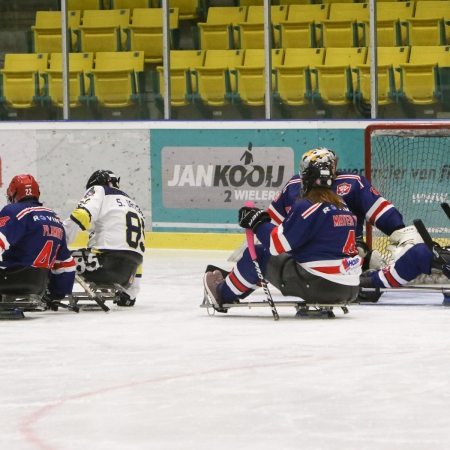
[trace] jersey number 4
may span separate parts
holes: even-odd
[[[350,230],[346,242],[343,249],[343,253],[347,254],[351,256],[355,256],[358,252],[356,248],[355,230]]]
[[[53,267],[60,245],[57,246],[54,257],[51,258],[53,247],[53,241],[47,240],[40,252],[36,258],[33,263],[33,267],[46,268],[50,269]]]
[[[130,248],[137,249],[139,245],[139,249],[143,252],[145,251],[145,233],[144,222],[140,216],[136,212],[130,211],[126,213],[126,241]]]

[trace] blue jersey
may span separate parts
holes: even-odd
[[[304,199],[294,203],[282,224],[276,226],[271,223],[264,223],[258,227],[256,234],[264,247],[270,249],[271,255],[277,255],[288,251],[297,262],[310,272],[341,284],[358,285],[362,261],[358,254],[356,247],[356,232],[357,218],[345,205],[342,210],[329,203],[313,203],[309,200]]]
[[[75,263],[67,246],[64,228],[61,221],[54,211],[45,207],[39,202],[34,200],[14,203],[5,206],[0,212],[0,248],[3,252],[0,268],[9,268],[22,266],[51,269],[52,274],[51,278],[56,292],[66,294],[71,294],[75,273]]]
[[[365,177],[348,172],[338,172],[332,186],[332,190],[337,194],[341,196],[350,210],[357,217],[356,237],[361,237],[363,234],[365,220],[389,236],[395,230],[404,226],[402,216],[398,210],[388,201],[380,195],[378,191],[373,187]],[[301,179],[299,175],[295,175],[288,182],[283,189],[280,194],[269,206],[268,211],[274,223],[279,224],[284,220],[295,202],[297,202],[301,196]]]

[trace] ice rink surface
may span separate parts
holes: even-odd
[[[443,293],[385,293],[376,305],[353,305],[346,316],[338,308],[334,319],[296,319],[294,308],[279,308],[280,321],[274,322],[269,308],[236,308],[227,313],[210,316],[200,306],[203,295],[202,276],[208,262],[230,270],[229,252],[162,250],[149,249],[146,254],[141,294],[134,308],[122,308],[112,305],[110,315],[101,311],[25,313],[25,321],[1,321],[0,422],[0,450],[135,450],[240,450],[309,449],[370,450],[433,450],[450,448],[450,309],[442,306]],[[272,287],[273,300],[285,299]],[[262,290],[249,299],[263,300]]]

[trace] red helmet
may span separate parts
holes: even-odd
[[[7,197],[8,203],[18,202],[25,198],[30,197],[34,197],[39,200],[40,193],[38,184],[32,175],[26,174],[22,174],[14,177],[8,187],[7,192]]]

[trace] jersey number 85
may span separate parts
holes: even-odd
[[[139,245],[139,249],[143,252],[145,251],[145,228],[144,221],[136,212],[132,211],[128,211],[126,215],[126,241],[130,248],[137,249]]]

